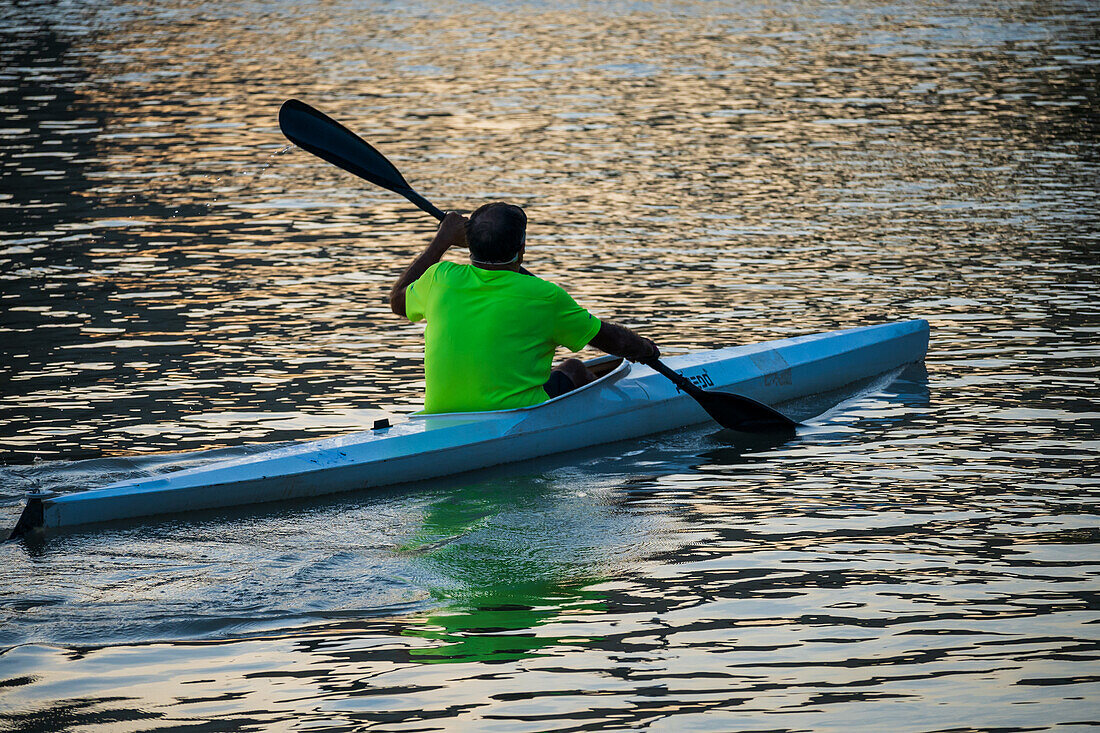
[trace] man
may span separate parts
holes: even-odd
[[[426,413],[437,413],[509,409],[535,405],[593,381],[594,377],[579,359],[568,359],[551,370],[554,351],[559,344],[575,352],[589,344],[608,353],[641,362],[660,356],[655,344],[624,327],[596,319],[579,305],[559,286],[531,275],[522,266],[525,250],[526,215],[520,207],[498,201],[478,208],[468,219],[455,212],[448,212],[428,248],[420,254],[392,287],[389,302],[394,313],[414,321],[427,320],[425,335]],[[453,246],[468,246],[471,265],[440,261],[445,252]]]

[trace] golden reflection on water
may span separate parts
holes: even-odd
[[[76,38],[44,28],[60,66],[18,73],[20,93],[36,100],[65,80],[65,100],[24,106],[34,131],[5,137],[19,146],[67,151],[57,171],[35,171],[51,191],[27,194],[42,210],[10,227],[22,243],[6,254],[18,303],[5,319],[27,356],[14,356],[10,408],[34,416],[32,426],[10,417],[3,444],[14,461],[235,443],[230,430],[211,435],[202,425],[264,410],[318,416],[315,433],[332,433],[331,415],[414,409],[419,405],[419,330],[393,320],[383,300],[389,283],[432,230],[433,222],[399,199],[297,151],[286,152],[274,116],[283,98],[303,96],[380,146],[418,188],[441,206],[468,209],[493,197],[519,201],[530,209],[532,269],[563,284],[595,313],[636,325],[670,352],[987,305],[1020,286],[1003,262],[1086,256],[1036,217],[1035,206],[1095,205],[1095,195],[1076,187],[1085,170],[1051,168],[1044,157],[1075,133],[1087,108],[1087,82],[1072,64],[1047,68],[1034,61],[1047,31],[1014,15],[937,16],[934,33],[896,21],[871,7],[806,6],[801,17],[771,8],[725,10],[687,2],[660,12],[633,8],[620,15],[589,8],[507,14],[507,31],[490,32],[475,7],[445,14],[321,3],[290,13],[284,8],[213,14],[164,8],[86,8],[90,34]],[[1057,318],[1052,302],[1012,299],[1013,318]],[[1021,206],[1021,175],[1070,177],[1055,189],[1030,186],[1032,201]],[[245,441],[300,436],[257,427],[245,416],[234,426]],[[76,409],[53,419],[44,409],[61,401]]]
[[[1091,548],[1095,546],[1094,472],[1087,468],[1095,418],[1097,19],[1088,4],[848,3],[525,5],[170,3],[26,4],[0,9],[0,274],[4,307],[0,320],[0,499],[10,511],[28,486],[65,490],[209,459],[179,452],[355,431],[382,414],[416,410],[422,389],[420,328],[395,320],[384,300],[389,284],[431,233],[434,222],[399,199],[286,146],[275,117],[284,98],[306,99],[372,141],[439,207],[465,209],[501,197],[529,207],[531,269],[562,284],[595,313],[638,327],[670,353],[918,316],[933,322],[929,368],[824,416],[791,444],[751,446],[698,430],[492,478],[273,509],[66,535],[36,546],[5,546],[0,666],[17,723],[129,720],[191,723],[204,716],[238,728],[289,725],[545,724],[791,728],[878,727],[886,700],[900,729],[1039,727],[1085,719]]]

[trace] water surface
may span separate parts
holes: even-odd
[[[706,3],[437,4],[428,2],[34,3],[0,8],[0,394],[0,519],[12,522],[27,488],[71,490],[299,440],[349,432],[422,405],[422,329],[394,319],[385,300],[391,282],[431,235],[433,221],[397,198],[286,146],[276,126],[277,107],[289,96],[312,102],[375,142],[437,206],[466,209],[499,197],[528,207],[530,269],[561,284],[594,313],[635,327],[674,353],[914,317],[929,319],[933,337],[927,364],[843,393],[790,442],[752,443],[707,426],[412,487],[63,533],[0,546],[0,727],[17,731],[194,730],[1076,730],[1095,726],[1097,685],[1097,255],[1100,17],[1093,3],[774,2],[744,7]]]

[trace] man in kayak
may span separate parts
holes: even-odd
[[[526,214],[517,206],[496,201],[478,208],[467,218],[449,211],[429,246],[412,263],[391,289],[390,304],[394,313],[415,322],[426,320],[425,341],[426,413],[498,410],[532,406],[591,382],[595,378],[579,359],[568,359],[551,369],[554,352],[559,344],[575,352],[589,344],[605,352],[634,361],[647,361],[660,355],[655,343],[620,325],[598,320],[580,306],[559,286],[531,275],[521,266],[525,252]],[[471,265],[440,261],[452,246],[468,246]]]

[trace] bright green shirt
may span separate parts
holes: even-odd
[[[509,409],[539,404],[548,398],[543,386],[550,374],[555,347],[562,345],[574,352],[584,347],[598,332],[602,323],[578,305],[561,287],[542,279],[508,270],[488,270],[469,265],[441,261],[429,267],[422,276],[406,289],[406,316],[412,321],[426,320],[425,343],[426,413],[436,413]]]

